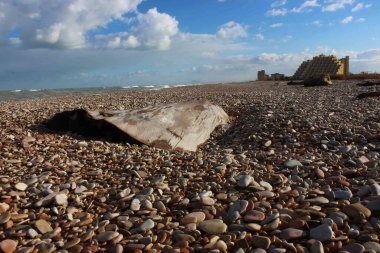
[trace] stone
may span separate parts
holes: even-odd
[[[322,242],[318,241],[315,241],[310,248],[310,252],[313,253],[324,253],[324,250]]]
[[[181,233],[177,233],[173,235],[173,239],[175,242],[182,241],[190,242],[190,243],[195,241],[195,238],[192,236],[188,234]]]
[[[155,224],[153,220],[149,219],[145,221],[139,226],[139,230],[142,231],[146,231],[151,229],[154,228]]]
[[[380,185],[376,183],[369,186],[370,187],[370,191],[372,195],[379,196],[380,196]]]
[[[353,195],[351,191],[341,190],[336,190],[338,191],[334,191],[335,199],[340,200],[349,200]]]
[[[365,164],[369,162],[369,159],[367,157],[363,156],[361,156],[358,160],[363,164]]]
[[[33,228],[29,228],[27,231],[27,235],[31,238],[36,238],[34,237],[38,236],[38,232],[34,229]]]
[[[238,186],[244,188],[249,186],[252,181],[252,177],[248,175],[244,175],[240,176],[240,177],[238,181]]]
[[[303,166],[302,163],[297,160],[289,160],[285,162],[284,165],[285,167],[290,168],[302,167]]]
[[[227,252],[228,247],[226,243],[222,240],[218,240],[215,245],[214,247],[220,251],[223,252]]]
[[[20,191],[25,191],[28,187],[28,185],[24,183],[17,183],[15,186],[16,189]]]
[[[350,253],[363,253],[365,251],[365,247],[362,245],[358,243],[350,243],[350,244],[343,246],[342,250],[346,251]]]
[[[366,242],[362,245],[364,246],[366,250],[374,250],[376,252],[380,252],[380,244],[376,242],[370,241],[368,242]]]
[[[371,210],[364,206],[360,203],[355,203],[353,204],[347,205],[343,207],[342,211],[346,214],[351,218],[353,219],[357,218],[357,219],[361,218],[361,214],[362,215],[367,218],[371,216]]]
[[[263,226],[263,230],[273,230],[277,229],[280,224],[280,220],[281,219],[277,218],[271,221],[272,222],[267,223]]]
[[[54,201],[56,205],[67,206],[68,204],[68,198],[66,194],[62,193],[55,195],[54,200]]]
[[[215,204],[215,200],[210,197],[205,196],[201,198],[201,201],[203,205],[206,205],[211,206]]]
[[[100,242],[104,242],[109,241],[117,237],[118,235],[119,237],[119,233],[114,231],[108,231],[101,233],[96,236],[95,239]]]
[[[183,219],[182,217],[181,223],[187,225],[185,224],[194,223],[200,224],[199,223],[205,220],[206,216],[204,212],[194,212],[187,214]]]
[[[69,249],[73,247],[78,244],[81,240],[79,238],[75,238],[65,243],[64,248],[65,249]]]
[[[231,213],[236,211],[240,214],[245,212],[248,206],[248,201],[246,200],[239,200],[235,202],[230,206],[230,207],[228,211],[228,213]]]
[[[252,211],[249,211],[245,214],[244,219],[247,223],[248,222],[263,221],[265,218],[265,214],[263,212],[255,210],[250,210]]]
[[[53,230],[53,229],[49,223],[45,220],[43,219],[41,219],[36,221],[35,225],[37,229],[40,233],[44,234]]]
[[[224,221],[220,220],[205,220],[207,221],[202,221],[199,226],[202,230],[209,234],[218,235],[226,232],[227,230],[227,225],[222,222]]]
[[[6,203],[0,203],[0,214],[4,213],[9,210],[10,206]]]
[[[141,206],[140,201],[140,200],[136,198],[132,200],[130,208],[132,211],[139,211]]]
[[[252,236],[252,243],[253,247],[257,248],[261,248],[266,250],[269,249],[270,245],[271,245],[271,241],[268,237],[262,236]]]
[[[329,203],[329,200],[327,198],[320,196],[318,197],[317,197],[310,199],[305,199],[305,201],[307,201],[313,204],[325,204]]]
[[[332,229],[327,223],[320,225],[317,227],[310,230],[310,236],[322,242],[329,241],[334,238],[334,233]]]
[[[9,212],[5,212],[1,214],[0,217],[0,225],[1,225],[8,222],[11,218],[11,214]]]
[[[303,230],[291,228],[287,228],[287,229],[282,230],[280,234],[280,237],[285,240],[290,240],[300,238],[304,236],[305,236],[305,232]]]
[[[7,239],[0,242],[0,248],[3,253],[12,253],[16,250],[18,243],[18,242],[13,240]]]
[[[369,202],[368,203],[366,207],[373,212],[377,212],[380,211],[380,199],[376,199],[378,200],[373,200]],[[371,215],[367,216],[368,217]]]

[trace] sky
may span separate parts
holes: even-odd
[[[215,83],[256,80],[258,70],[265,69],[267,73],[281,72],[292,76],[301,62],[320,54],[334,54],[339,57],[350,56],[350,71],[354,73],[365,71],[371,72],[380,71],[380,0],[374,0],[53,0],[0,0],[0,90],[82,87]]]

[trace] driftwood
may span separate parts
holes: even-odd
[[[192,151],[196,151],[197,147],[206,141],[217,126],[228,123],[228,116],[221,107],[213,105],[208,102],[196,102],[179,103],[167,105],[153,106],[139,110],[121,111],[89,111],[81,109],[72,111],[66,111],[55,115],[45,123],[47,128],[58,131],[69,131],[86,136],[102,137],[108,140],[117,141],[125,141],[133,143],[141,143],[163,149],[171,149]]]
[[[322,76],[317,76],[309,78],[305,80],[293,80],[287,83],[287,85],[304,85],[305,87],[320,86],[332,85],[333,84],[329,75],[320,75]]]
[[[300,80],[293,80],[291,81],[290,81],[286,84],[289,85],[304,85],[304,81]]]
[[[380,81],[377,82],[373,81],[365,81],[367,82],[359,83],[358,82],[357,86],[362,86],[366,87],[367,86],[371,86],[380,85]]]
[[[377,92],[365,92],[360,94],[355,98],[360,99],[371,97],[380,97],[380,91],[375,91]]]
[[[304,85],[305,87],[320,86],[324,86],[331,85],[333,84],[329,75],[321,75],[323,76],[309,78],[309,79],[304,80]]]

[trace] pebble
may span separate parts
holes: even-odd
[[[263,212],[255,210],[250,210],[252,211],[247,212],[244,217],[244,219],[246,222],[250,222],[263,221],[265,218],[265,214]]]
[[[322,242],[318,241],[315,241],[310,248],[310,252],[313,253],[324,253],[324,250]]]
[[[145,221],[139,226],[140,231],[144,231],[149,230],[153,228],[154,228],[155,224],[153,220],[149,219]]]
[[[303,230],[291,228],[287,228],[287,229],[282,230],[280,234],[280,237],[285,240],[290,240],[300,238],[304,236],[305,236],[306,233]]]
[[[380,252],[380,244],[376,242],[370,241],[369,242],[365,242],[363,245],[366,251],[367,250],[373,250],[377,253]]]
[[[203,221],[205,220],[206,216],[204,212],[192,212],[183,217],[181,221],[182,224],[196,223],[198,224]]]
[[[140,200],[136,198],[132,200],[130,208],[132,211],[139,211],[141,206],[140,204]]]
[[[16,249],[18,244],[17,241],[7,239],[0,242],[0,248],[2,252],[7,253],[11,253],[15,252]]]
[[[350,217],[354,219],[356,218],[357,219],[361,218],[361,214],[362,215],[367,218],[371,216],[371,210],[364,206],[360,203],[355,203],[343,207],[342,211],[345,213]]]
[[[20,191],[25,191],[28,187],[28,185],[24,183],[17,183],[15,186],[16,189]]]
[[[302,163],[297,160],[287,160],[284,164],[285,167],[290,168],[302,167],[303,166]]]
[[[376,212],[380,211],[380,199],[376,199],[378,200],[373,200],[369,202],[368,203],[366,206],[369,210],[373,212]],[[366,212],[366,217],[369,217],[370,216],[370,212]]]
[[[334,233],[330,225],[326,224],[324,224],[317,226],[317,227],[310,230],[310,236],[322,242],[329,241],[334,238]]]
[[[95,239],[100,242],[104,242],[109,241],[117,237],[118,235],[119,237],[119,233],[114,231],[107,231],[102,233],[101,233],[97,235],[96,235]]]
[[[205,220],[207,221],[202,221],[199,226],[202,230],[209,234],[217,235],[225,233],[227,230],[227,225],[222,222],[224,221],[218,220]]]
[[[342,250],[345,251],[349,252],[350,253],[363,253],[365,251],[365,247],[362,245],[358,243],[352,243],[348,244],[342,247]]]
[[[248,187],[252,181],[252,177],[248,175],[243,175],[239,178],[238,182],[238,186],[241,187]]]
[[[380,185],[376,183],[375,184],[371,184],[369,187],[369,189],[372,195],[379,196],[380,196]]]
[[[0,164],[7,171],[0,176],[0,209],[1,245],[6,239],[16,243],[14,252],[208,252],[212,253],[243,252],[259,253],[272,252],[375,252],[379,247],[379,158],[380,146],[376,139],[380,124],[375,121],[380,102],[375,98],[357,103],[353,99],[363,87],[358,88],[352,80],[336,81],[333,86],[304,89],[280,82],[276,85],[271,82],[250,84],[186,87],[148,91],[123,91],[107,94],[31,99],[0,103]],[[39,124],[58,112],[79,108],[106,111],[133,109],[139,110],[147,106],[170,101],[181,101],[187,97],[210,100],[232,116],[230,124],[219,129],[195,152],[159,149],[144,145],[121,142],[112,142],[96,137],[89,138],[78,135],[47,131]],[[32,136],[29,141],[24,136]]]
[[[340,200],[349,200],[353,195],[351,191],[339,190],[338,191],[334,191],[335,199]]]
[[[55,194],[54,200],[55,204],[63,206],[67,206],[68,204],[68,198],[66,194],[61,193],[56,195]]]
[[[53,230],[53,229],[49,223],[45,220],[43,219],[39,219],[41,220],[36,221],[35,225],[39,232],[43,234],[44,234]]]
[[[266,250],[269,249],[270,245],[271,245],[271,241],[268,237],[262,236],[253,236],[252,239],[252,245],[256,248],[261,248]]]

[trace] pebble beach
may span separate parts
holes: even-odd
[[[357,100],[356,96],[363,92],[373,91],[375,87],[358,87],[355,81],[335,81],[334,85],[326,87],[289,86],[284,82],[255,82],[181,87],[157,90],[131,90],[100,94],[68,96],[0,102],[0,251],[5,252],[164,252],[170,253],[209,252],[265,253],[380,252],[380,99],[375,97]],[[100,139],[83,137],[72,133],[57,133],[45,129],[41,123],[59,112],[81,108],[92,110],[123,110],[143,108],[147,106],[191,100],[207,100],[222,107],[230,117],[229,125],[218,128],[207,142],[200,146],[197,152],[170,151],[128,143],[113,143]]]

